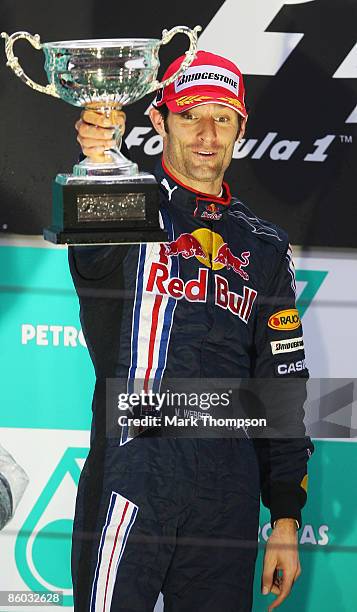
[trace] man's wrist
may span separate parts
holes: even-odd
[[[273,524],[272,526],[273,530],[278,524],[280,521],[280,524],[284,524],[288,525],[290,524],[295,526],[296,530],[297,531],[300,527],[299,523],[297,520],[297,519],[286,517],[281,517],[283,518],[276,519]]]

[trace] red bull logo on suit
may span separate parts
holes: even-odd
[[[249,275],[241,268],[248,266],[249,262],[250,252],[246,251],[241,254],[241,258],[234,255],[226,243],[224,243],[219,249],[215,258],[213,262],[218,262],[223,264],[227,269],[231,269],[235,272],[239,274],[244,280],[249,280]]]
[[[159,261],[152,263],[146,285],[145,291],[173,297],[176,301],[183,298],[191,302],[206,302],[209,278],[208,268],[215,270],[227,269],[237,274],[245,281],[249,280],[249,274],[244,269],[249,265],[250,251],[244,251],[238,256],[233,254],[227,243],[224,242],[222,236],[203,227],[191,233],[183,233],[173,241],[160,244]],[[254,289],[244,286],[241,294],[230,289],[228,279],[216,273],[215,278],[215,293],[214,300],[216,305],[221,308],[226,309],[246,323],[248,322],[257,293]],[[198,276],[185,282],[182,278],[170,276],[168,263],[170,257],[177,257],[181,255],[184,259],[197,258],[199,262],[205,266],[198,269]]]
[[[183,233],[175,240],[169,243],[161,243],[160,261],[162,256],[168,258],[166,257],[176,256],[180,254],[186,259],[194,256],[197,257],[208,258],[200,243],[196,237],[192,234],[188,233]]]

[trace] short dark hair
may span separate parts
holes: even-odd
[[[169,109],[167,105],[163,104],[162,106],[158,107],[156,107],[157,109],[160,113],[164,123],[164,126],[166,133],[169,133],[168,123]],[[240,132],[242,124],[243,118],[238,112],[238,133]]]
[[[163,106],[157,107],[156,106],[157,109],[160,113],[164,123],[164,127],[167,134],[169,131],[168,124],[168,120],[169,110],[166,104],[161,105]]]

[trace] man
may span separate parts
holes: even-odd
[[[169,235],[169,243],[125,246],[79,247],[70,249],[70,266],[81,304],[81,321],[97,376],[93,405],[94,415],[91,451],[81,478],[77,501],[72,560],[76,610],[151,611],[161,590],[164,595],[165,612],[251,611],[254,567],[256,557],[260,489],[264,503],[270,508],[273,530],[266,547],[261,591],[278,595],[268,610],[277,607],[286,598],[301,572],[297,548],[297,529],[301,524],[301,509],[306,500],[306,464],[313,447],[302,426],[305,384],[282,389],[275,398],[269,386],[262,396],[278,411],[289,409],[289,421],[301,435],[283,439],[159,437],[150,429],[130,441],[126,427],[122,428],[120,440],[106,437],[105,410],[106,378],[127,379],[129,391],[141,386],[164,390],[170,378],[213,379],[288,379],[297,373],[306,378],[301,325],[295,308],[294,273],[287,236],[281,229],[254,216],[231,192],[222,178],[231,161],[235,141],[243,138],[247,119],[242,75],[232,61],[201,50],[186,73],[158,94],[149,116],[155,129],[163,138],[163,156],[155,174],[160,187],[162,221]],[[84,111],[76,126],[83,152],[94,159],[112,145],[113,126],[91,111]],[[174,73],[183,58],[178,58],[166,71],[165,78]],[[125,115],[118,113],[117,123],[124,126]]]

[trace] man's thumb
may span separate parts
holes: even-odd
[[[271,590],[273,581],[274,567],[269,568],[271,569],[266,568],[262,576],[262,593],[263,595],[267,595]]]

